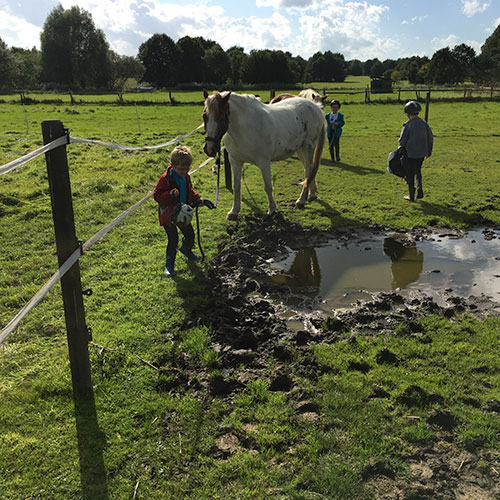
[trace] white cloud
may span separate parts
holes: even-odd
[[[452,34],[451,34],[444,38],[434,38],[431,40],[431,44],[435,51],[446,47],[454,48],[453,47],[460,43],[459,39],[456,35]]]
[[[23,47],[24,48],[40,47],[40,38],[41,28],[29,23],[26,19],[15,16],[6,11],[0,11],[0,29],[3,41],[9,46]]]
[[[476,14],[484,12],[490,5],[489,1],[485,2],[481,2],[478,0],[462,0],[462,10],[464,14],[468,17],[472,17]]]
[[[293,7],[300,8],[304,8],[309,7],[314,5],[315,1],[313,0],[256,0],[256,7],[271,7],[275,9]]]
[[[366,2],[350,2],[345,4],[332,0],[327,0],[299,18],[300,34],[293,44],[297,51],[307,57],[319,51],[323,52],[327,50],[342,53],[346,59],[358,58],[362,60],[375,57],[385,58],[397,44],[393,39],[381,36],[378,28],[383,16],[388,12],[388,7],[377,5],[371,5]]]

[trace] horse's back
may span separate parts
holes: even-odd
[[[321,109],[311,101],[300,97],[294,96],[272,104],[266,104],[247,97],[239,99],[239,95],[231,95],[237,98],[230,103],[230,116],[232,125],[224,141],[230,154],[242,161],[258,164],[263,162],[281,160],[289,157],[305,145],[310,146],[318,141],[319,134],[323,133],[324,119]]]

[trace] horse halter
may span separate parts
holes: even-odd
[[[228,129],[229,123],[229,106],[226,106],[226,109],[221,113],[217,113],[216,118],[220,118],[217,121],[218,126],[217,129],[218,134],[214,137],[205,134],[205,143],[210,141],[217,145],[219,145],[218,149],[220,149],[220,143],[224,134],[225,134]],[[204,111],[202,116],[204,121],[205,131],[206,131],[207,118],[208,112]]]

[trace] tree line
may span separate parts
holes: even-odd
[[[10,47],[0,38],[0,89],[113,89],[122,91],[127,80],[132,79],[159,88],[188,88],[193,85],[222,85],[297,84],[303,82],[343,82],[348,74],[356,76],[386,77],[396,81],[407,80],[411,83],[440,84],[453,84],[469,81],[482,84],[494,84],[500,82],[500,25],[486,40],[478,55],[470,45],[462,44],[437,50],[431,58],[415,56],[397,59],[346,60],[341,53],[329,51],[316,53],[308,59],[280,50],[253,50],[248,54],[238,45],[225,50],[216,42],[199,37],[185,36],[176,42],[165,34],[154,34],[140,46],[136,57],[120,55],[110,49],[104,33],[95,27],[90,13],[78,7],[65,9],[60,4],[47,15],[41,34],[41,50]]]

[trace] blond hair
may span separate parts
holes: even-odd
[[[192,154],[190,150],[187,146],[179,145],[172,150],[171,156],[171,164],[174,166],[185,165],[190,166],[192,162]]]

